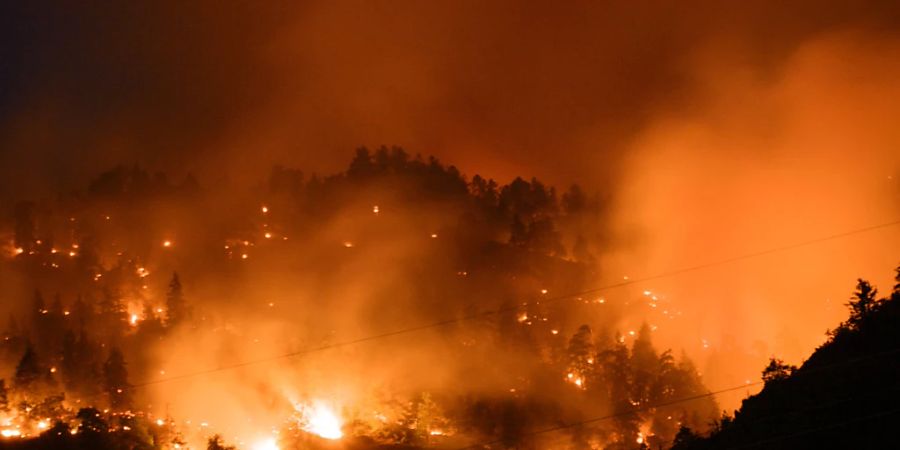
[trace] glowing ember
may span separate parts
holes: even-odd
[[[162,242],[163,247],[168,248],[172,246],[172,242],[170,240],[166,240]]]
[[[373,205],[373,213],[378,214],[379,212],[379,206],[375,205],[374,207]]]
[[[129,322],[132,326],[136,326],[138,321],[139,321],[139,318],[137,314],[131,314],[130,317]]]
[[[343,243],[344,247],[348,248],[352,248],[353,247],[353,243],[349,241],[346,241]]]
[[[342,422],[335,413],[326,405],[323,402],[317,401],[310,405],[304,405],[295,403],[295,410],[301,414],[300,423],[301,428],[305,431],[319,436],[323,438],[333,440],[339,439],[344,436],[341,428]]]
[[[263,205],[261,208],[262,213],[268,213],[269,210],[267,206]]]
[[[270,239],[272,236],[273,235],[269,232],[266,232],[264,235],[264,236],[266,239]]]

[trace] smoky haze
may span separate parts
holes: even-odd
[[[170,273],[179,271],[188,297],[204,315],[201,327],[179,329],[131,363],[138,382],[188,374],[533,300],[544,288],[561,293],[645,277],[900,219],[900,64],[900,9],[895,2],[752,2],[727,8],[718,2],[640,4],[504,2],[174,2],[91,4],[35,1],[3,6],[0,19],[0,202],[6,219],[17,200],[36,200],[45,216],[53,206],[80,202],[90,181],[117,164],[166,172],[174,184],[194,176],[200,188],[189,201],[98,202],[72,209],[95,218],[113,217],[97,227],[149,271],[147,292],[134,297],[128,313],[141,314],[141,304],[163,307]],[[846,314],[844,306],[857,276],[888,289],[900,246],[900,231],[892,227],[605,292],[609,313],[554,312],[553,317],[568,337],[586,316],[600,340],[652,325],[657,348],[683,350],[696,364],[710,390],[756,380],[767,359],[774,355],[798,364]],[[508,373],[539,373],[519,353],[506,354],[494,346],[457,349],[448,340],[488,341],[491,331],[481,324],[345,348],[148,385],[139,399],[151,410],[233,431],[228,440],[253,439],[279,423],[292,402],[327,397],[339,408],[366,411],[385,405],[382,397],[422,391],[476,393],[522,389]],[[575,182],[602,198],[601,219],[581,225],[598,263],[587,269],[568,256],[545,277],[482,279],[444,239],[464,208],[450,200],[411,201],[404,183],[374,184],[339,196],[325,220],[296,225],[305,212],[295,201],[272,197],[266,180],[275,164],[325,176],[345,170],[356,146],[396,145],[458,167],[469,181],[476,173],[508,184],[516,176],[540,178],[561,192]],[[8,271],[0,274],[7,296],[0,313],[25,313],[35,282]],[[454,285],[462,275],[477,279],[477,293]],[[716,399],[723,408],[737,407],[744,392]],[[550,389],[537,400],[555,404],[562,391]],[[273,244],[256,231],[265,222],[273,227]],[[598,413],[580,402],[567,415]],[[564,245],[571,250],[576,234],[563,229]],[[115,265],[117,251],[107,249],[105,265]],[[65,303],[73,302],[75,291],[62,288]]]
[[[661,3],[654,7],[597,2],[575,2],[564,5],[512,2],[332,2],[247,4],[212,2],[94,5],[39,1],[6,5],[3,17],[3,90],[0,99],[4,191],[46,187],[40,176],[22,177],[19,173],[45,174],[64,188],[124,160],[162,169],[241,179],[266,172],[274,161],[323,172],[338,169],[347,151],[361,144],[395,144],[450,160],[467,171],[503,177],[535,175],[561,185],[578,179],[600,185],[613,184],[627,146],[657,115],[704,110],[707,61],[698,61],[695,54],[706,51],[712,61],[751,69],[764,82],[778,77],[787,59],[811,38],[850,29],[883,41],[896,31],[898,12],[893,2],[760,2],[727,8],[717,2],[698,2],[690,6]]]

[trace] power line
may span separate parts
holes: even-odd
[[[426,330],[489,317],[519,310],[519,305],[471,314],[455,318],[392,331],[337,343],[323,345],[306,349],[217,367],[170,377],[152,380],[132,385],[132,388],[137,388],[196,377],[273,361],[307,355],[314,353]],[[703,270],[708,268],[794,249],[894,226],[900,225],[900,220],[888,222],[773,248],[669,271],[646,277],[626,280],[589,289],[540,299],[541,303],[553,303],[598,292],[650,281],[677,276],[686,273]]]

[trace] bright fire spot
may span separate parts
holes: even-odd
[[[160,426],[164,425],[165,423],[166,422],[162,419],[157,419],[156,422],[157,425]]]
[[[252,445],[252,450],[279,450],[276,440],[273,438],[266,438]]]
[[[430,435],[435,436],[440,436],[444,434],[445,433],[441,430],[431,430],[429,433]]]
[[[266,207],[265,205],[261,207],[262,214],[263,213],[268,213],[269,210],[267,206]]]
[[[14,253],[17,255],[24,253],[24,249],[22,248],[15,248]]]
[[[248,259],[249,255],[247,253],[243,253],[241,256],[242,259]]]
[[[138,315],[136,314],[132,314],[130,315],[130,319],[129,321],[132,326],[136,326],[139,319]]]
[[[72,251],[68,252],[68,254],[71,258],[72,257],[76,256],[76,252],[75,251]]]
[[[352,248],[353,247],[353,243],[349,241],[346,241],[343,243],[344,247],[348,248]]]
[[[44,429],[48,428],[49,424],[45,421],[39,421],[37,425],[38,428],[43,430]]]
[[[319,436],[323,438],[334,440],[339,439],[344,436],[341,428],[342,424],[340,419],[330,408],[320,401],[316,401],[311,405],[295,404],[295,410],[301,414],[300,422],[301,428],[305,431]]]
[[[266,232],[264,235],[264,236],[266,239],[270,239],[272,236],[273,235],[269,232]]]
[[[374,207],[373,205],[373,213],[378,214],[379,212],[379,206],[375,205]]]
[[[5,437],[3,438],[18,437],[22,434],[19,430],[14,429],[5,429],[1,431],[0,432],[0,436]]]
[[[162,245],[167,248],[172,246],[172,242],[170,240],[166,240],[164,241],[163,241]]]
[[[548,290],[546,289],[541,289],[541,294],[547,294],[548,292]]]
[[[641,444],[644,442],[644,438],[643,433],[638,433],[638,436],[636,440],[636,443]]]
[[[432,233],[431,236],[431,238],[436,238],[439,236],[435,233]]]

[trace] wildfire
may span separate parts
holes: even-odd
[[[172,246],[172,242],[169,240],[164,240],[162,244],[163,247],[168,248]]]
[[[334,413],[332,409],[320,401],[316,401],[309,405],[294,403],[295,410],[301,415],[299,420],[300,426],[304,431],[314,434],[326,439],[335,440],[343,437],[343,433],[341,429],[342,425],[341,419]]]
[[[254,444],[252,448],[254,450],[279,450],[276,440],[273,438],[268,438],[261,440]]]

